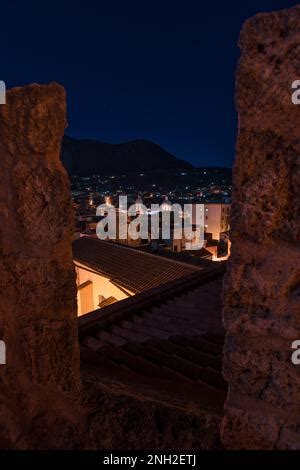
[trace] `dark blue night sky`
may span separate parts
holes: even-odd
[[[116,143],[137,138],[151,139],[172,153],[197,165],[215,165],[230,166],[234,157],[236,129],[236,116],[234,106],[234,73],[239,54],[237,43],[240,28],[246,18],[258,12],[274,10],[292,6],[298,2],[288,0],[215,1],[204,2],[199,0],[170,1],[166,0],[138,1],[64,1],[39,2],[29,1],[1,2],[1,79],[6,81],[8,87],[34,82],[44,83],[56,80],[65,86],[68,96],[68,134],[74,137],[95,138],[104,141]]]

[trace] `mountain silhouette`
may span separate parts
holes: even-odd
[[[189,163],[174,156],[155,143],[147,140],[136,140],[118,144],[110,144],[95,140],[80,140],[65,136],[63,140],[61,154],[62,162],[70,175],[78,175],[82,176],[95,175],[105,175],[137,173],[160,170],[190,170],[194,167]]]

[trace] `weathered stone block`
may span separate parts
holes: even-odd
[[[224,374],[229,384],[226,414],[222,427],[222,441],[227,448],[298,448],[300,440],[297,424],[300,419],[300,370],[291,363],[291,343],[300,338],[300,200],[299,186],[300,166],[300,107],[292,103],[292,83],[300,77],[300,6],[291,9],[269,14],[260,14],[246,22],[240,36],[241,57],[238,68],[236,100],[239,117],[239,131],[237,147],[237,156],[234,168],[234,186],[231,227],[232,253],[224,286],[224,322],[227,332],[227,337],[224,352]]]
[[[0,321],[1,337],[6,342],[7,364],[0,367],[0,446],[19,446],[30,445],[30,434],[35,418],[51,411],[62,394],[71,397],[77,396],[80,387],[76,308],[76,286],[71,247],[73,224],[73,216],[68,177],[60,161],[60,147],[66,124],[66,101],[64,88],[54,83],[44,86],[32,85],[7,91],[6,105],[0,106],[0,167],[1,171],[0,202]]]

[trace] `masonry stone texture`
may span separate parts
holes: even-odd
[[[6,341],[7,363],[0,366],[0,448],[29,448],[38,445],[32,441],[38,441],[41,446],[46,446],[47,439],[45,427],[54,429],[56,419],[62,421],[68,407],[67,400],[76,400],[80,390],[76,308],[76,286],[71,247],[73,216],[68,177],[60,161],[60,147],[66,124],[66,101],[64,88],[54,83],[42,86],[35,84],[21,88],[16,88],[7,92],[6,104],[0,107],[0,171],[1,175],[0,198],[0,339]]]
[[[300,368],[291,363],[292,342],[300,338],[300,144],[300,107],[292,103],[292,83],[300,77],[300,6],[270,14],[259,14],[245,23],[240,38],[241,57],[238,66],[236,100],[239,123],[236,160],[234,168],[234,186],[231,227],[232,253],[224,286],[224,323],[227,331],[223,371],[229,387],[226,405],[226,412],[221,431],[223,445],[229,449],[300,449]]]
[[[124,384],[104,380],[98,369],[108,367],[96,353],[83,362],[80,380],[75,273],[72,258],[72,232],[74,220],[68,178],[60,160],[61,141],[67,124],[65,90],[53,82],[48,85],[32,85],[7,91],[6,105],[0,107],[0,335],[7,347],[7,364],[0,366],[0,449],[111,448],[199,448],[202,444],[203,417],[197,408],[187,412],[148,397],[149,389],[133,394],[126,380]],[[300,449],[300,367],[292,364],[292,343],[300,337],[300,106],[292,103],[292,83],[300,78],[300,6],[288,10],[256,16],[245,23],[240,38],[241,57],[238,65],[236,100],[239,124],[231,222],[231,253],[223,289],[223,320],[226,332],[223,360],[223,374],[229,385],[224,415],[213,422],[212,438],[205,443],[205,448],[219,448],[219,419],[222,444],[227,449]],[[145,434],[144,445],[141,441],[141,429]]]

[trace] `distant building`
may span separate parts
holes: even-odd
[[[216,203],[207,203],[203,205],[204,207],[204,216],[205,232],[212,235],[212,239],[220,241],[222,232],[228,232],[230,227],[230,210],[231,206],[230,204]],[[196,223],[195,217],[192,223]]]
[[[161,205],[161,210],[162,212],[166,211],[167,212],[171,211],[172,207],[172,205],[167,196],[165,196],[163,203]]]
[[[6,85],[4,81],[0,81],[0,102],[1,106],[2,104],[6,104]]]
[[[139,194],[135,202],[135,209],[137,216],[138,214],[142,214],[144,213],[144,209],[145,207],[143,203],[142,197]]]

